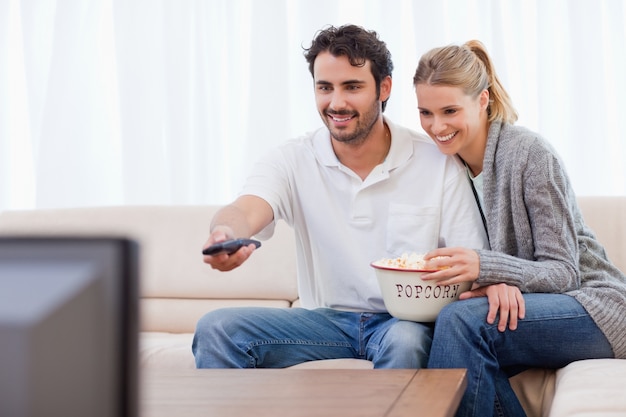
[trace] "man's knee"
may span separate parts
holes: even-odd
[[[420,323],[399,320],[389,327],[384,336],[374,363],[375,367],[386,368],[421,368],[426,366],[432,340],[432,330],[430,326]]]
[[[409,321],[399,320],[390,327],[385,336],[388,342],[401,346],[424,346],[429,347],[432,341],[433,332],[431,327],[428,325]]]
[[[236,341],[242,336],[238,336],[242,321],[240,320],[242,313],[236,309],[226,308],[212,311],[201,317],[197,323],[195,332],[192,343],[192,351],[198,368],[229,368],[250,367],[250,359],[242,350]]]
[[[201,333],[209,329],[228,329],[232,324],[237,322],[237,318],[238,314],[236,314],[235,309],[229,308],[224,308],[211,311],[207,313],[199,319],[196,325],[196,333]]]

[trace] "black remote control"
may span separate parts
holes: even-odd
[[[239,238],[239,239],[228,240],[216,243],[203,250],[202,253],[205,255],[215,255],[221,253],[231,254],[235,252],[244,246],[248,246],[250,244],[254,244],[257,248],[261,246],[261,242],[256,240],[252,239]]]

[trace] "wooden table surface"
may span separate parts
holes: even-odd
[[[453,416],[466,386],[466,371],[459,369],[436,370],[426,369],[421,370],[307,369],[202,369],[198,370],[144,370],[141,375],[140,409],[142,417],[192,417],[196,416],[263,417],[318,417],[323,416],[354,417],[401,417],[405,416],[438,417]]]

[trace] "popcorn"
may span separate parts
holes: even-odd
[[[399,257],[395,258],[384,258],[374,262],[375,265],[383,267],[395,268],[400,269],[423,270],[429,269],[427,265],[427,261],[424,260],[424,254],[418,254],[414,252],[410,254],[404,253]],[[432,259],[443,258],[441,257],[436,257]]]

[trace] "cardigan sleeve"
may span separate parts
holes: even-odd
[[[571,204],[575,200],[566,174],[559,159],[547,144],[538,138],[530,138],[517,136],[514,140],[525,140],[524,146],[511,145],[506,153],[506,142],[496,155],[494,174],[498,184],[493,190],[499,195],[491,196],[490,201],[506,201],[487,211],[487,218],[491,249],[478,251],[480,258],[480,271],[477,284],[505,283],[518,286],[522,292],[563,293],[580,287],[580,276],[578,266],[579,257],[575,216]]]

